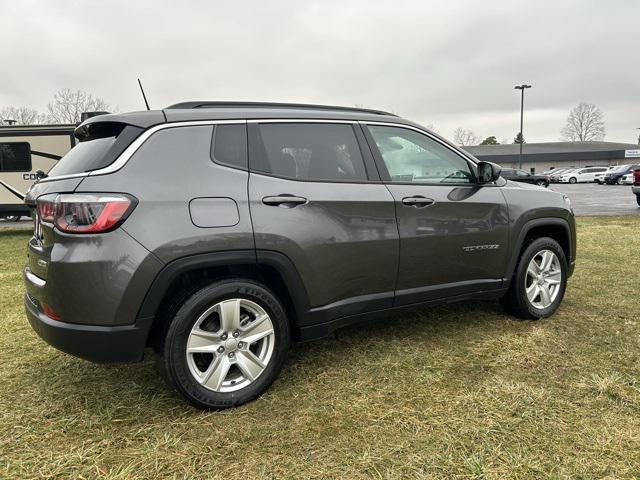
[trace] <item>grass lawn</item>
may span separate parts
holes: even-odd
[[[578,230],[578,264],[561,308],[554,317],[538,322],[521,322],[504,315],[496,303],[461,304],[431,308],[343,330],[323,341],[295,346],[279,379],[264,397],[240,408],[207,414],[187,406],[166,388],[156,373],[152,357],[137,365],[96,365],[62,354],[42,342],[28,325],[23,310],[21,268],[25,261],[26,232],[0,231],[0,478],[156,478],[160,477],[241,478],[640,478],[640,220],[636,217],[580,218]]]

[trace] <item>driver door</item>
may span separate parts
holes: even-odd
[[[394,198],[400,239],[400,254],[396,293],[396,305],[410,304],[440,298],[500,288],[507,261],[508,247],[508,220],[507,205],[499,187],[494,184],[480,186],[476,183],[474,165],[449,145],[416,129],[408,127],[368,124],[365,131],[384,182]]]

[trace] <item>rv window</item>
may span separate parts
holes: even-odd
[[[26,142],[14,142],[10,143],[0,143],[0,171],[5,172],[18,172],[31,171],[32,166],[31,159],[30,145]]]

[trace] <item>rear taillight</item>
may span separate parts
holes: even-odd
[[[634,186],[640,186],[640,169],[636,169],[633,173],[634,182]]]
[[[62,232],[82,234],[107,232],[116,228],[123,222],[135,207],[137,203],[133,197],[120,194],[86,194],[71,194],[47,195],[37,200],[38,217],[41,222],[51,223]]]
[[[39,219],[43,222],[49,223],[53,223],[54,221],[56,207],[55,200],[55,196],[46,196],[37,201],[37,211]]]

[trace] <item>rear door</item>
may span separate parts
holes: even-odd
[[[398,237],[393,198],[380,180],[360,127],[356,122],[306,121],[257,121],[248,123],[250,168],[249,190],[250,206],[257,251],[276,251],[290,260],[300,275],[312,309],[327,312],[332,317],[392,306],[398,262]]]
[[[501,288],[508,252],[508,215],[506,203],[500,188],[495,185],[478,186],[475,182],[475,173],[471,162],[445,143],[418,130],[409,127],[370,123],[367,127],[367,138],[370,142],[382,178],[394,197],[400,235],[400,258],[396,296],[396,304],[409,304],[433,299]]]

